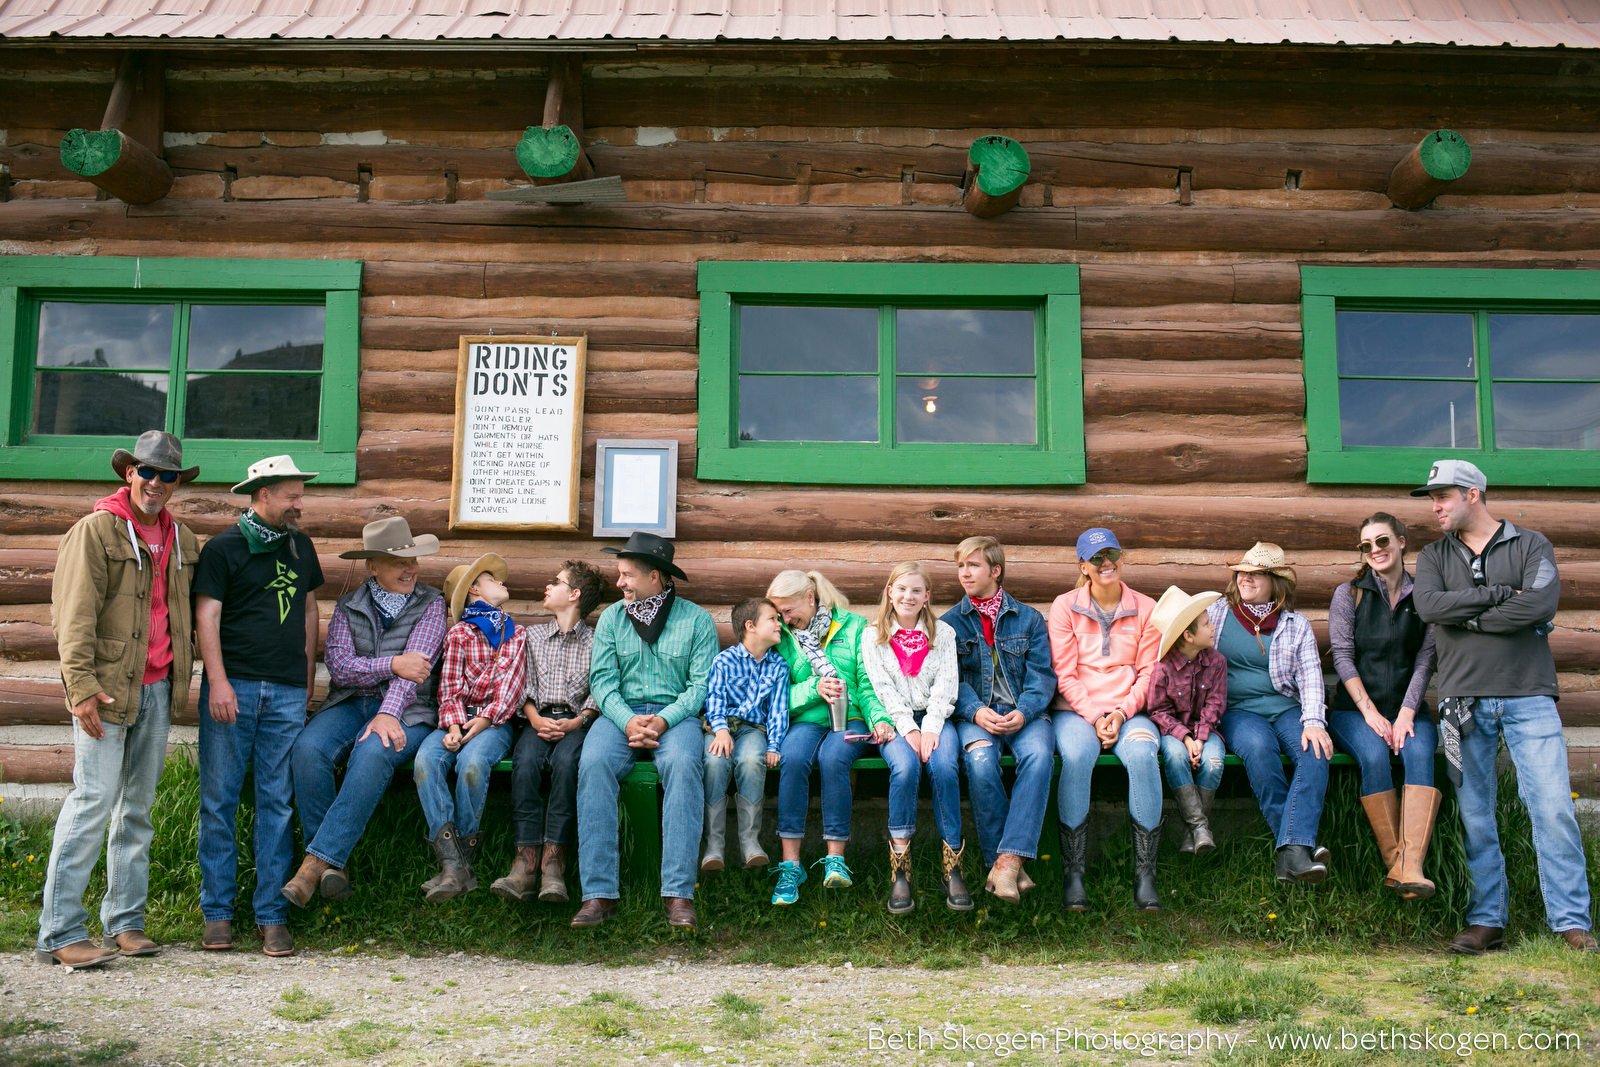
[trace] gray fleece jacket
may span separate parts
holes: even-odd
[[[1473,553],[1452,533],[1425,547],[1417,558],[1413,600],[1421,620],[1434,624],[1438,658],[1437,685],[1441,697],[1491,697],[1558,696],[1557,674],[1548,640],[1549,624],[1556,612],[1560,586],[1552,545],[1544,535],[1503,522],[1483,552],[1482,578],[1473,576]]]

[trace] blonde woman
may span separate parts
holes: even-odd
[[[894,727],[877,696],[861,661],[861,639],[867,620],[849,611],[849,601],[818,571],[785,570],[770,583],[766,597],[777,607],[786,627],[777,650],[790,665],[790,723],[781,745],[778,826],[782,852],[772,904],[793,904],[807,875],[799,860],[809,802],[809,780],[813,766],[821,764],[823,832],[827,853],[823,860],[825,888],[846,888],[853,884],[843,853],[849,837],[853,797],[848,773],[855,760],[868,754],[868,740],[858,739],[872,728],[871,741],[882,744],[894,737]],[[848,701],[847,721],[842,732],[832,729],[831,703],[842,698]]]
[[[941,888],[949,908],[963,912],[974,907],[961,870],[963,848],[959,783],[959,738],[951,718],[960,682],[954,628],[936,619],[931,608],[931,578],[921,562],[906,562],[896,565],[890,573],[873,623],[862,632],[862,653],[869,679],[899,734],[879,749],[890,768],[889,823],[892,882],[887,910],[898,915],[914,910],[915,898],[911,880],[909,847],[916,823],[917,797],[924,764],[932,787],[935,819],[943,843]]]

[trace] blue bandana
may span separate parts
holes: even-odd
[[[471,623],[479,628],[493,649],[498,650],[502,641],[513,636],[516,630],[516,624],[510,615],[479,600],[465,607],[461,616],[461,621]]]

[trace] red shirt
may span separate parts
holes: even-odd
[[[168,547],[163,541],[160,525],[148,526],[135,522],[135,529],[139,538],[150,550],[154,563],[148,651],[142,684],[148,685],[168,677],[173,659],[170,631],[167,586]]]

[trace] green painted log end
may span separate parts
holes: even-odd
[[[568,174],[577,166],[582,154],[582,147],[577,137],[570,128],[563,124],[547,128],[529,126],[515,150],[517,162],[526,174],[534,178],[554,178]]]
[[[987,196],[998,197],[1006,195],[1024,184],[1030,173],[1030,163],[1026,152],[1018,142],[1000,135],[987,135],[977,139],[969,150],[968,159],[976,169],[978,186]]]
[[[121,134],[116,130],[91,131],[83,129],[72,129],[63,138],[60,149],[62,162],[70,171],[85,177],[93,177],[108,171],[120,158],[122,150]]]
[[[1467,173],[1471,160],[1471,150],[1464,138],[1450,130],[1438,130],[1426,136],[1420,144],[1420,160],[1428,175],[1437,180],[1446,181],[1457,179]]]

